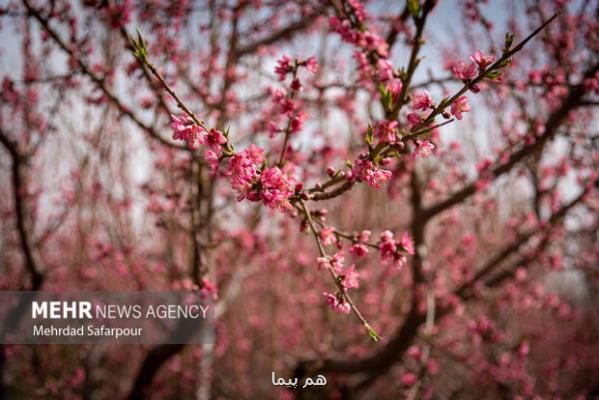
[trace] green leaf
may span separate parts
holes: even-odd
[[[369,147],[371,147],[373,143],[373,134],[374,136],[373,128],[371,124],[369,124],[368,127],[367,132],[364,139],[366,143]]]
[[[486,77],[493,80],[498,78],[501,76],[502,72],[498,70],[494,70],[487,73]]]
[[[509,51],[512,45],[515,38],[515,35],[510,33],[506,33],[505,38],[504,48],[504,52],[505,52]]]
[[[415,17],[417,17],[419,12],[420,8],[419,0],[407,0],[407,7],[410,13]]]
[[[510,65],[511,63],[511,58],[508,58],[504,60],[497,66],[500,68],[504,68]]]
[[[377,333],[369,324],[365,324],[365,328],[370,337],[374,342],[378,342],[382,337],[380,337]]]
[[[387,89],[383,84],[379,84],[379,91],[381,95],[381,99],[382,105],[385,110],[386,111],[391,110],[393,106],[393,97],[391,91],[387,90]]]
[[[146,58],[147,58],[148,54],[147,48],[141,32],[138,27],[137,30],[137,41],[132,40],[132,44],[134,48],[134,55],[138,60],[143,62]]]

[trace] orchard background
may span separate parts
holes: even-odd
[[[598,199],[599,3],[593,0],[486,1],[482,0],[369,1],[350,0],[66,1],[5,0],[0,3],[0,143],[0,289],[5,290],[188,290],[215,301],[217,337],[214,345],[1,346],[0,386],[5,397],[87,399],[423,398],[590,398],[599,395]],[[271,371],[286,377],[327,376],[325,387],[292,391],[272,386]]]

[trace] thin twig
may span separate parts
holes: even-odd
[[[376,342],[381,338],[358,310],[350,296],[343,286],[339,277],[330,264],[327,268],[345,301],[349,304],[351,309],[360,321],[372,340]],[[321,257],[328,257],[321,241],[317,230],[314,225],[311,214],[304,201],[300,199],[300,203],[309,226],[312,232],[317,245],[318,250]]]

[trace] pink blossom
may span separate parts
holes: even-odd
[[[335,229],[332,227],[323,227],[320,231],[319,235],[321,240],[324,245],[329,245],[338,243],[337,242],[337,238],[334,233]]]
[[[379,59],[377,62],[377,69],[380,81],[385,82],[389,81],[390,80],[394,77],[393,67],[390,61],[385,59]]]
[[[277,167],[267,167],[262,171],[260,180],[264,188],[275,187],[280,186],[283,182],[283,178],[282,171]]]
[[[277,61],[277,65],[275,68],[275,72],[278,76],[279,74],[279,79],[280,81],[284,81],[286,77],[287,74],[291,72],[293,68],[291,64],[292,60],[290,56],[286,54],[285,54],[278,60]]]
[[[336,311],[343,314],[349,314],[351,310],[349,303],[345,302],[339,302],[335,310]]]
[[[317,260],[317,266],[318,270],[320,270],[325,269],[330,267],[330,261],[328,257],[318,257]]]
[[[418,114],[414,112],[411,112],[407,114],[407,119],[409,123],[412,127],[418,125],[422,120],[422,119],[419,114]]]
[[[403,86],[401,80],[397,79],[392,79],[386,83],[386,90],[390,92],[392,97],[392,99],[395,103],[398,100],[402,90]]]
[[[171,115],[171,125],[174,132],[173,133],[172,138],[175,140],[183,140],[187,141],[190,148],[193,147],[196,141],[200,141],[200,139],[205,130],[201,127],[195,124],[193,120],[188,116],[178,117],[174,115]]]
[[[343,252],[337,252],[331,257],[330,258],[330,263],[331,267],[336,271],[334,272],[340,273],[344,266],[345,257],[344,256]]]
[[[368,185],[377,189],[379,189],[382,183],[389,179],[392,174],[390,171],[377,168],[373,168],[370,175],[368,176],[367,181]]]
[[[359,273],[355,271],[355,265],[352,265],[352,266],[346,269],[341,277],[341,282],[345,289],[359,288]]]
[[[392,260],[392,264],[397,270],[401,270],[405,265],[407,263],[407,259],[404,254],[396,252],[393,256]]]
[[[417,361],[419,361],[421,356],[422,356],[422,351],[419,346],[415,345],[411,345],[407,352],[408,356]]]
[[[369,82],[373,73],[367,57],[363,52],[356,50],[353,53],[353,57],[355,60],[357,65],[357,69],[359,73],[360,80],[364,82]]]
[[[112,29],[117,29],[127,24],[130,19],[130,17],[133,7],[132,1],[125,1],[119,4],[107,3],[107,13],[109,17],[110,25]]]
[[[230,180],[232,187],[239,192],[247,192],[251,187],[257,175],[257,168],[255,164],[242,153],[239,153],[234,155],[230,158],[226,168],[224,174],[231,177]]]
[[[369,240],[371,233],[369,230],[364,230],[360,232],[357,237],[357,240],[361,242],[366,242]]]
[[[352,29],[349,21],[345,19],[341,20],[335,16],[331,16],[329,19],[329,24],[332,31],[336,31],[342,38],[346,42],[355,44],[357,40],[357,33]]]
[[[472,61],[476,63],[482,69],[484,69],[495,61],[495,57],[493,56],[488,56],[484,55],[481,51],[477,50],[474,54],[469,57]]]
[[[291,117],[298,107],[298,105],[294,102],[292,98],[288,97],[286,90],[275,89],[270,91],[272,98],[273,103],[280,106],[280,113],[285,114]]]
[[[477,192],[479,192],[483,191],[490,185],[492,180],[487,174],[483,174],[476,180],[475,184],[475,188]]]
[[[355,243],[348,249],[349,253],[354,255],[357,257],[362,257],[366,256],[369,252],[368,248],[363,244],[359,243]]]
[[[237,198],[239,201],[249,196],[249,200],[258,200],[255,195],[250,194],[253,184],[257,182],[258,174],[258,165],[264,161],[263,150],[253,145],[251,145],[243,151],[235,154],[230,158],[223,175],[229,176],[231,185],[239,194]]]
[[[416,140],[416,148],[414,153],[414,157],[418,157],[425,158],[431,155],[435,148],[434,144],[429,140],[426,140],[422,142]]]
[[[351,310],[349,304],[344,301],[339,295],[335,295],[327,292],[323,292],[323,295],[326,299],[328,305],[336,312],[344,314],[348,314]]]
[[[85,369],[81,367],[79,367],[75,369],[74,374],[69,380],[69,384],[75,387],[79,385],[84,381],[86,374]]]
[[[476,168],[479,173],[481,173],[489,169],[493,165],[493,161],[491,158],[487,157],[476,164]]]
[[[343,252],[338,252],[331,256],[325,256],[317,258],[317,266],[318,270],[329,268],[332,268],[335,272],[339,273],[343,270],[345,258]]]
[[[347,0],[347,2],[352,8],[359,22],[363,22],[367,19],[367,14],[363,3],[358,0]]]
[[[333,308],[334,308],[337,306],[338,302],[337,296],[328,292],[323,292],[323,296],[326,298],[327,304]]]
[[[474,79],[477,75],[476,67],[475,64],[471,64],[467,65],[463,62],[458,62],[453,65],[452,69],[455,76],[460,79],[464,81],[468,81]]]
[[[390,143],[396,143],[396,138],[398,123],[396,120],[390,121],[385,120],[378,123],[374,132],[375,136],[381,140]]]
[[[264,204],[272,208],[282,209],[289,206],[288,197],[292,194],[287,181],[281,170],[277,167],[266,167],[262,172],[260,178],[260,198],[263,200]]]
[[[318,63],[315,56],[311,56],[313,57],[310,57],[304,61],[306,69],[311,72],[314,73],[316,73],[318,69]]]
[[[406,231],[402,236],[401,241],[400,243],[402,247],[407,253],[411,255],[414,254],[414,245],[412,240],[410,236]]]
[[[437,361],[435,359],[429,358],[426,365],[428,370],[431,375],[436,375],[439,371],[439,365]]]
[[[219,161],[221,153],[220,152],[220,148],[216,151],[210,149],[206,149],[204,153],[204,158],[205,160],[208,164],[212,173],[215,173],[218,169]]]
[[[264,160],[264,149],[260,148],[253,144],[251,144],[242,152],[243,156],[253,163],[254,164],[261,164]]]
[[[524,357],[528,355],[530,351],[530,346],[528,342],[527,341],[523,341],[519,347],[518,350],[518,354],[520,357]]]
[[[360,45],[368,50],[377,52],[381,57],[387,57],[389,53],[388,43],[382,38],[371,30],[367,30],[357,37],[359,37],[358,43]]]
[[[342,20],[334,16],[329,18],[329,22],[331,30],[335,31],[341,36],[343,40],[356,46],[361,47],[364,52],[373,51],[377,52],[382,57],[388,57],[388,45],[386,41],[375,33],[370,30],[361,31],[361,30],[353,28],[351,22],[347,19]]]
[[[382,259],[385,261],[392,259],[397,249],[396,244],[393,238],[393,234],[389,231],[383,231],[380,235],[379,251]]]
[[[392,241],[394,236],[392,232],[388,230],[386,230],[382,232],[381,233],[379,236],[380,241],[383,242]]]
[[[206,278],[203,278],[201,282],[200,291],[202,298],[206,299],[217,300],[218,298],[218,290],[216,286]]]
[[[393,238],[393,234],[389,231],[385,231],[380,234],[379,250],[381,258],[384,262],[392,262],[392,265],[399,270],[406,264],[407,260],[404,254],[397,251],[397,243]],[[401,245],[403,248],[404,244],[405,235],[403,236]],[[409,248],[410,246],[405,239],[405,243]]]
[[[451,113],[459,120],[463,119],[462,118],[462,113],[470,111],[470,107],[468,103],[468,100],[466,96],[462,96],[452,103],[451,108]]]
[[[406,373],[402,375],[401,380],[402,384],[405,386],[411,386],[415,384],[417,380],[417,376],[413,373],[409,372],[411,373]]]
[[[291,90],[297,92],[297,91],[301,91],[303,89],[303,85],[302,85],[300,80],[296,78],[297,79],[293,79],[290,86]]]
[[[303,128],[304,123],[307,118],[307,114],[302,110],[300,110],[296,115],[290,118],[290,129],[292,133],[300,132]]]
[[[392,173],[389,171],[381,169],[375,166],[370,160],[366,159],[358,158],[355,162],[351,172],[351,178],[355,179],[361,182],[366,181],[369,186],[379,189],[382,183],[389,179],[391,177]]]
[[[199,138],[199,142],[204,145],[207,146],[217,147],[221,145],[226,143],[227,141],[223,133],[218,130],[214,128],[211,128],[210,131],[203,131],[201,136]]]
[[[417,110],[421,110],[424,111],[431,107],[432,103],[432,99],[428,91],[424,90],[424,91],[417,93],[414,98],[412,102],[412,107]]]

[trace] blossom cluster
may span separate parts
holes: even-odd
[[[347,175],[349,181],[367,182],[368,185],[377,189],[381,188],[381,184],[388,180],[392,175],[391,171],[380,168],[373,163],[366,155],[363,155],[357,159],[356,159],[351,170]]]
[[[392,232],[388,231],[385,231],[380,234],[379,249],[381,257],[384,262],[391,262],[394,267],[401,269],[405,264],[407,260],[405,254],[406,253],[412,255],[415,251],[413,242],[408,233],[404,233],[399,241],[395,240]]]
[[[244,199],[252,201],[261,201],[269,207],[283,210],[289,207],[288,197],[294,194],[287,177],[280,168],[263,166],[265,161],[263,149],[251,144],[248,148],[231,156],[223,174],[229,177],[231,186],[236,190],[238,194],[237,199],[240,201]]]
[[[273,137],[279,132],[284,132],[291,134],[301,131],[307,116],[306,112],[304,111],[302,102],[298,99],[296,95],[303,87],[297,73],[300,67],[306,68],[309,72],[314,73],[318,70],[318,64],[316,58],[313,56],[303,60],[293,60],[289,55],[285,54],[278,60],[275,68],[275,72],[279,77],[279,81],[285,81],[288,75],[292,75],[292,80],[289,86],[288,90],[282,89],[269,89],[272,100],[275,107],[268,115],[269,119],[268,128],[270,136]],[[286,128],[281,128],[277,116],[285,116],[288,122]]]
[[[294,61],[289,55],[285,54],[277,61],[277,65],[275,68],[275,72],[279,77],[279,81],[284,81],[289,74],[293,74],[299,66],[305,66],[307,70],[313,73],[317,71],[318,67],[318,63],[315,56],[313,56],[303,61]]]
[[[496,57],[485,55],[481,51],[477,51],[469,57],[472,62],[473,63],[467,64],[461,61],[454,63],[451,68],[455,77],[461,80],[465,83],[469,83],[476,78],[490,66],[494,63]],[[478,93],[481,89],[478,84],[470,84],[469,89],[474,93]],[[500,75],[497,70],[493,75],[487,77],[493,79],[500,79]]]
[[[350,305],[340,293],[332,294],[328,292],[323,292],[323,296],[324,296],[326,300],[328,305],[335,311],[344,314],[350,313],[351,309]]]
[[[356,21],[353,21],[346,17],[340,19],[335,16],[330,17],[329,21],[330,29],[338,33],[344,41],[355,46],[359,49],[354,52],[354,58],[357,64],[362,82],[366,83],[372,78],[384,83],[395,80],[396,74],[391,63],[388,59],[389,53],[387,42],[376,33],[364,25],[364,23],[368,17],[363,4],[357,1],[348,1],[347,4],[351,9]],[[369,61],[370,56],[376,58],[376,69],[372,68]]]
[[[341,291],[334,294],[325,291],[323,295],[331,308],[335,311],[341,313],[349,313],[351,308],[346,299],[345,294],[347,290],[359,287],[359,274],[356,270],[356,266],[344,267],[345,258],[342,252],[338,252],[331,256],[318,257],[317,261],[318,269],[330,269],[335,272],[338,276]],[[334,236],[334,228],[326,227],[319,233],[323,239],[323,244],[338,243],[330,239]]]
[[[368,29],[364,29],[364,31],[354,28],[348,19],[341,20],[337,17],[333,16],[329,20],[331,30],[337,32],[342,38],[346,42],[369,51],[376,52],[380,57],[388,57],[388,45],[382,38],[372,31]]]
[[[251,145],[243,151],[231,155],[225,168],[223,174],[228,177],[232,188],[237,192],[238,201],[245,199],[252,201],[262,201],[267,207],[283,210],[289,207],[288,198],[294,193],[287,177],[278,166],[270,167],[265,166],[264,150],[254,145]],[[210,166],[213,172],[216,172],[223,153],[223,146],[227,144],[227,138],[223,133],[214,128],[208,130],[198,125],[189,117],[179,117],[171,115],[173,131],[173,139],[187,141],[192,148],[197,142],[206,146],[205,159]]]
[[[351,236],[343,235],[353,242],[347,251],[357,258],[362,258],[369,254],[369,247],[377,248],[383,262],[391,265],[397,269],[401,269],[407,261],[406,255],[412,255],[415,251],[413,240],[406,231],[399,240],[395,239],[393,233],[389,231],[385,231],[380,234],[378,243],[369,242],[372,233],[366,229]],[[317,257],[318,270],[329,269],[335,272],[338,276],[338,281],[341,289],[335,294],[325,292],[323,293],[330,307],[335,311],[341,313],[348,313],[351,309],[344,295],[348,289],[358,288],[360,275],[354,263],[349,267],[345,267],[345,257],[343,251],[337,251],[334,255]],[[319,233],[319,239],[323,245],[335,245],[338,249],[342,249],[342,245],[339,240],[338,232],[332,226],[323,226]]]
[[[358,234],[356,238],[356,242],[348,249],[349,253],[359,258],[364,257],[370,252],[366,244],[370,238],[371,232],[367,230],[363,230]]]
[[[270,115],[271,119],[269,122],[268,127],[270,137],[274,137],[279,132],[287,131],[290,133],[296,133],[302,130],[304,123],[307,118],[307,113],[302,109],[300,100],[294,100],[291,91],[281,90],[276,89],[271,91],[272,101],[277,107],[277,113],[273,115]],[[277,121],[277,116],[283,116],[287,117],[288,122],[288,126],[285,130],[280,127],[280,121]]]

